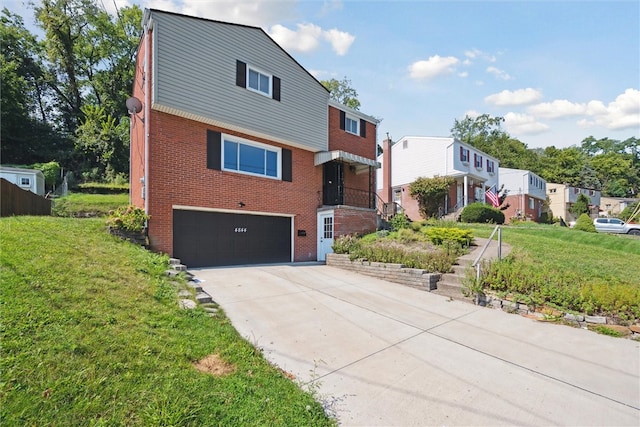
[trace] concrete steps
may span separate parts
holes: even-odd
[[[469,253],[458,258],[457,262],[452,268],[452,272],[443,274],[437,284],[437,289],[431,292],[449,297],[458,300],[472,301],[472,298],[464,295],[464,281],[468,274],[475,275],[475,269],[471,265],[481,252],[488,239],[478,238],[474,238],[474,242]],[[497,240],[493,240],[489,245],[482,256],[481,260],[491,260],[498,259],[498,244]],[[502,257],[506,256],[511,248],[503,242],[502,245]],[[474,271],[468,273],[471,268]]]

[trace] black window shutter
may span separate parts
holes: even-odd
[[[292,182],[292,151],[288,149],[282,149],[282,181]]]
[[[245,63],[238,60],[236,62],[236,85],[241,87],[246,88],[246,63]]]
[[[345,126],[346,116],[344,111],[340,111],[340,128],[341,130],[345,130]]]
[[[360,136],[364,138],[366,138],[366,121],[362,119],[360,119]]]
[[[210,169],[221,170],[221,133],[209,130],[207,132],[207,168]]]
[[[275,100],[280,101],[281,99],[281,95],[280,90],[281,82],[280,78],[273,76],[273,80],[272,85],[273,83],[272,92],[272,98]]]

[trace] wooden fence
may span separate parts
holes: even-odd
[[[0,216],[3,217],[15,215],[50,215],[52,205],[51,201],[30,191],[24,190],[4,179],[0,179]]]

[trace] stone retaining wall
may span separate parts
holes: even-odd
[[[335,254],[331,253],[326,255],[326,265],[353,271],[366,275],[427,291],[435,290],[440,279],[441,275],[437,273],[430,273],[422,269],[406,268],[401,264],[397,264],[374,262],[370,262],[366,260],[357,260],[351,261],[348,254]]]

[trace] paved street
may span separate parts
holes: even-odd
[[[551,425],[640,426],[640,342],[604,336],[585,330],[541,322],[487,308],[479,307],[377,279],[319,264],[294,264],[189,270],[202,282],[203,288],[224,310],[240,334],[262,349],[268,359],[306,384],[313,380],[323,400],[345,426],[490,425]]]

